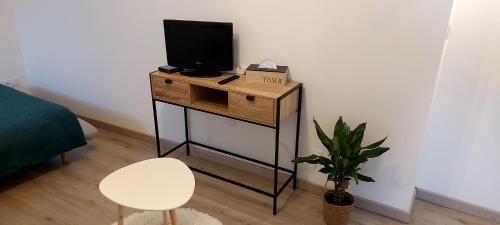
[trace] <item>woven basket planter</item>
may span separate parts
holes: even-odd
[[[349,221],[349,217],[351,212],[354,205],[354,197],[350,194],[346,192],[345,197],[350,204],[342,206],[331,204],[326,201],[327,196],[329,195],[333,195],[333,191],[327,191],[324,195],[323,202],[324,220],[327,225],[347,225]]]

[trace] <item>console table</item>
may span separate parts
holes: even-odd
[[[284,189],[293,181],[293,189],[296,189],[297,177],[297,164],[294,164],[293,171],[279,166],[279,159],[280,121],[297,111],[295,146],[295,158],[298,154],[302,90],[302,83],[290,81],[284,86],[272,86],[246,83],[244,76],[224,85],[219,85],[217,82],[228,77],[228,75],[223,75],[219,77],[209,78],[188,77],[175,73],[169,74],[158,71],[150,72],[150,85],[151,89],[157,150],[157,157],[164,157],[185,145],[187,154],[190,154],[189,144],[200,146],[224,154],[274,169],[274,187],[272,193],[197,168],[190,167],[192,170],[255,192],[273,198],[273,215],[276,215],[277,199]],[[187,113],[188,109],[200,111],[275,129],[274,164],[269,163],[221,149],[190,140],[189,135],[189,127]],[[161,152],[156,106],[156,102],[161,102],[183,107],[184,111],[185,141],[164,153]],[[278,170],[290,174],[288,178],[282,186],[278,187]]]

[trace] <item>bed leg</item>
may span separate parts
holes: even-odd
[[[61,160],[63,164],[68,164],[69,162],[69,157],[67,153],[68,152],[63,152],[65,153],[61,153]]]

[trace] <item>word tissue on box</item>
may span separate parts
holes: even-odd
[[[276,85],[286,85],[288,76],[288,66],[279,66],[275,69],[263,68],[259,68],[259,64],[251,64],[246,71],[246,81],[249,83],[265,84]]]

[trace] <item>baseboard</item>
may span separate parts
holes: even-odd
[[[452,209],[457,211],[475,216],[492,221],[493,222],[500,223],[500,212],[493,210],[457,199],[426,190],[421,188],[417,188],[416,197],[418,199],[434,204],[444,207]]]
[[[125,128],[118,126],[105,122],[87,117],[80,115],[76,115],[80,118],[86,121],[96,127],[99,127],[103,129],[112,131],[116,133],[142,140],[148,142],[154,142],[156,138],[150,135],[135,131]]]
[[[364,198],[355,195],[356,201],[355,207],[371,212],[390,218],[406,223],[409,223],[410,219],[410,213],[394,207],[386,205]],[[215,160],[229,166],[241,169],[262,176],[269,176],[269,170],[257,165],[253,165],[218,154],[213,154],[203,151],[198,152],[192,152],[198,156]],[[154,143],[155,138],[153,136],[134,131],[118,126],[94,119],[82,116],[78,116],[95,126],[104,129],[112,131],[116,133],[135,138],[145,141]],[[327,188],[309,182],[303,179],[298,179],[298,186],[299,189],[320,195],[323,195]],[[172,142],[167,140],[162,140],[162,142]]]
[[[393,219],[397,220],[404,223],[409,223],[410,221],[411,215],[411,211],[406,211],[387,205],[371,200],[357,196],[355,196],[356,200],[356,207],[362,209]]]

